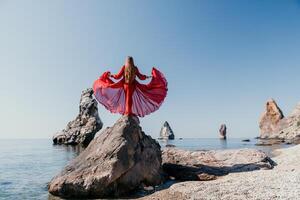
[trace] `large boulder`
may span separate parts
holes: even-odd
[[[161,163],[161,152],[160,145],[153,139],[145,134],[140,127],[138,118],[134,117],[123,116],[110,128],[106,128],[100,135],[96,137],[82,153],[67,165],[63,171],[51,180],[48,187],[50,193],[54,195],[65,197],[78,197],[85,198],[90,197],[94,198],[117,197],[127,195],[133,190],[142,185],[153,186],[161,183],[163,178]]]
[[[262,117],[260,123],[261,134],[260,137],[262,139],[269,139],[258,143],[261,144],[272,144],[275,138],[280,143],[284,142],[289,143],[295,143],[300,144],[300,102],[296,107],[291,114],[286,117],[283,116],[282,112],[274,100],[272,100],[267,102],[266,107],[266,111]]]
[[[182,181],[201,180],[210,180],[214,179],[218,176],[222,176],[229,173],[238,172],[258,170],[263,168],[266,169],[272,169],[275,163],[263,152],[255,149],[244,149],[222,150],[198,151],[190,151],[174,148],[165,148],[162,155],[163,163],[163,170],[170,176],[174,177],[178,180]]]
[[[81,144],[87,146],[94,137],[97,132],[102,128],[103,124],[100,119],[98,114],[97,101],[93,97],[93,90],[90,88],[83,91],[81,95],[79,109],[79,113],[76,118],[68,123],[65,129],[57,133],[53,137],[53,144],[68,144],[72,145]]]
[[[298,103],[298,105],[296,107],[288,117],[284,118],[280,124],[281,126],[277,133],[274,136],[278,138],[284,139],[286,141],[299,144],[300,140],[300,103]]]
[[[261,133],[260,137],[263,138],[267,138],[271,135],[278,132],[279,131],[281,127],[280,123],[284,116],[281,110],[278,106],[274,99],[270,99],[272,100],[267,101],[265,109],[265,111],[262,116],[260,120],[259,126],[261,131]]]
[[[161,129],[160,134],[160,139],[164,139],[168,140],[168,139],[172,140],[176,138],[175,137],[174,133],[169,124],[167,121],[165,121]]]

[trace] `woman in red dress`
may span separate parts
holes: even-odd
[[[108,109],[111,113],[119,113],[123,115],[133,115],[142,117],[155,111],[160,107],[166,96],[167,92],[167,82],[164,76],[161,72],[154,68],[152,70],[152,76],[147,76],[140,73],[138,68],[134,65],[134,61],[132,57],[127,57],[125,63],[125,64],[117,74],[113,75],[108,71],[102,74],[99,79],[94,82],[93,88],[96,99]],[[151,81],[147,84],[142,84],[137,81],[136,78],[137,77],[141,80],[146,80],[147,78],[151,78]],[[120,81],[114,81],[110,78],[113,78]]]

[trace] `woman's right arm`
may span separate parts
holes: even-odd
[[[119,79],[123,77],[124,73],[124,67],[126,66],[123,66],[120,71],[116,74],[115,75],[111,75],[111,77],[113,77],[115,79]]]

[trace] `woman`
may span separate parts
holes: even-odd
[[[95,81],[93,87],[95,96],[98,101],[105,106],[106,109],[113,113],[119,113],[123,115],[133,115],[142,117],[155,111],[159,108],[166,96],[167,92],[167,82],[164,76],[161,72],[154,68],[152,70],[152,76],[147,76],[140,73],[138,68],[134,65],[134,61],[132,57],[127,57],[125,63],[125,64],[117,74],[113,75],[108,71],[102,74],[99,79]],[[152,78],[148,84],[142,84],[137,81],[136,78],[137,76],[140,80],[144,80],[148,78]],[[113,78],[120,81],[115,82],[110,78]]]

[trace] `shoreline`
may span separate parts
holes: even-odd
[[[219,199],[221,198],[226,200],[239,199],[297,199],[300,195],[300,145],[296,145],[291,147],[278,149],[273,152],[277,155],[271,159],[277,164],[273,169],[244,172],[231,173],[227,175],[211,181],[191,181],[176,183],[165,190],[159,191],[148,196],[141,198],[145,200],[154,199],[213,199]]]

